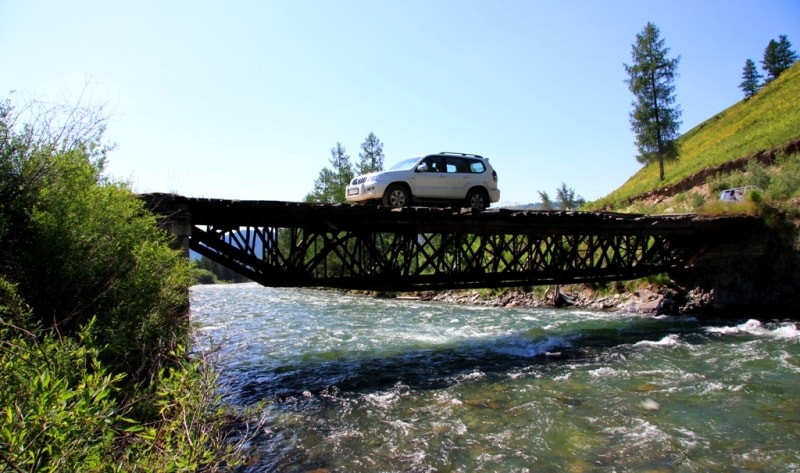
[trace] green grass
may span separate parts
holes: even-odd
[[[619,188],[607,196],[586,205],[583,209],[592,210],[603,208],[612,209],[627,206],[628,200],[649,191],[672,185],[707,168],[783,145],[800,138],[800,61],[750,99],[739,102],[690,130],[679,138],[680,156],[676,162],[666,163],[665,180],[659,180],[657,163],[644,167]],[[683,104],[684,109],[691,104]]]

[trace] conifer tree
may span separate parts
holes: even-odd
[[[554,209],[554,205],[549,195],[546,191],[538,191],[541,201],[542,209],[547,210],[549,211]]]
[[[779,35],[779,41],[771,40],[765,50],[764,57],[761,62],[763,68],[767,73],[766,84],[777,78],[781,73],[789,68],[798,58],[797,53],[791,49],[791,44],[788,40],[786,35]]]
[[[624,66],[629,77],[627,83],[635,98],[632,104],[634,108],[630,114],[631,130],[635,133],[638,152],[637,161],[643,164],[658,162],[660,179],[664,180],[664,162],[678,159],[677,138],[681,112],[676,105],[674,80],[680,56],[673,59],[668,59],[669,48],[664,47],[664,40],[659,37],[659,30],[652,22],[648,22],[642,32],[636,36],[636,43],[632,45],[632,56],[633,64]]]
[[[321,170],[319,175],[314,184],[314,190],[304,198],[306,202],[327,203],[340,203],[345,201],[345,188],[353,178],[354,174],[350,160],[350,156],[346,153],[346,149],[341,143],[337,142],[335,146],[331,148],[331,157],[329,161],[331,167],[326,167]]]
[[[361,145],[361,151],[359,154],[360,161],[358,167],[358,174],[365,174],[378,171],[382,171],[384,158],[383,149],[383,143],[378,139],[374,133],[370,132],[366,139]]]
[[[742,75],[742,81],[739,85],[739,87],[744,93],[746,99],[752,97],[761,87],[760,79],[764,77],[759,73],[753,60],[747,58]]]
[[[570,188],[564,183],[562,181],[562,185],[556,191],[559,205],[562,210],[574,210],[585,204],[585,199],[579,196],[576,197],[574,189]]]

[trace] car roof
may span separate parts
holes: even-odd
[[[475,154],[466,153],[452,152],[448,152],[444,152],[434,153],[426,155],[424,156],[452,156],[465,157],[476,158],[488,161],[488,158]]]

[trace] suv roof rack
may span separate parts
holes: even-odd
[[[441,152],[437,154],[444,155],[455,155],[469,157],[474,157],[482,159],[487,159],[488,161],[488,158],[484,158],[484,157],[479,155],[467,153],[452,152],[448,152],[444,151],[446,152]]]

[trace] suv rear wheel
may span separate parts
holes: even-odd
[[[481,189],[471,189],[468,193],[466,199],[466,205],[471,208],[477,210],[481,211],[485,210],[488,206],[488,197],[486,194],[486,192]]]
[[[383,197],[383,205],[390,207],[404,207],[410,204],[410,195],[407,189],[403,186],[399,184],[393,184],[388,187]]]

